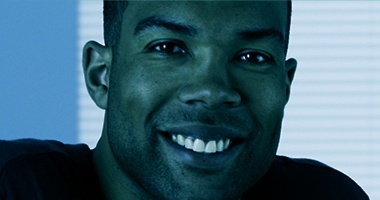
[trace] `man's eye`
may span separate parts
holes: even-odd
[[[253,64],[265,64],[272,61],[273,60],[272,57],[263,53],[257,52],[245,52],[247,53],[243,53],[239,54],[237,59],[240,59],[238,60],[249,62]]]
[[[170,54],[182,54],[187,52],[182,48],[181,49],[180,45],[172,42],[162,42],[160,43],[155,44],[148,48],[148,51],[153,52],[165,53]]]

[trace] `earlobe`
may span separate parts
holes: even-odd
[[[108,93],[109,83],[109,74],[112,62],[112,53],[111,49],[98,43],[94,41],[88,41],[84,47],[83,52],[83,67],[86,85],[89,93],[92,99],[93,99],[97,106],[105,110],[107,106]]]
[[[290,96],[291,85],[293,81],[295,74],[297,66],[297,62],[294,58],[290,58],[285,62],[285,66],[287,75],[286,90],[286,95],[287,101],[289,100]]]

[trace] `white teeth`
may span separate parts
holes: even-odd
[[[205,144],[202,140],[198,139],[195,139],[193,149],[195,152],[204,152],[205,148]]]
[[[222,152],[224,149],[224,143],[222,139],[218,141],[217,146],[217,150],[218,152]]]
[[[231,141],[230,139],[226,139],[224,140],[222,139],[217,142],[215,140],[211,140],[207,142],[204,141],[198,138],[194,140],[194,138],[190,137],[185,138],[185,137],[179,134],[177,135],[172,135],[172,139],[173,141],[181,146],[183,146],[188,149],[191,149],[196,152],[201,153],[211,153],[222,152],[228,148],[229,148]]]
[[[210,141],[209,141],[206,146],[205,149],[205,153],[215,153],[216,151],[216,141],[214,140]]]
[[[188,149],[193,149],[193,142],[190,138],[186,138],[185,141],[185,147]]]
[[[230,143],[230,139],[226,139],[226,141],[224,143],[224,149],[227,149],[229,147]]]
[[[185,140],[183,136],[182,135],[178,135],[177,137],[177,141],[176,141],[179,145],[184,146],[185,144]]]

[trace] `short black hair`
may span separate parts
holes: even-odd
[[[104,39],[105,45],[111,47],[113,52],[117,54],[117,48],[120,38],[122,22],[124,12],[128,5],[128,1],[114,1],[104,0],[103,14],[103,18],[104,24],[103,23],[104,33]],[[291,0],[287,0],[287,23],[288,21],[285,39],[285,54],[286,56],[289,43],[290,27],[291,22],[292,4]]]
[[[113,52],[117,51],[117,46],[119,42],[120,38],[122,22],[124,11],[126,10],[128,3],[128,1],[112,1],[104,0],[103,7],[103,19],[104,39],[105,45],[111,47]]]

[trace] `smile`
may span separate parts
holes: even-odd
[[[184,126],[159,127],[158,131],[163,150],[170,160],[174,160],[178,164],[192,170],[201,170],[222,171],[230,168],[226,167],[234,164],[239,157],[245,148],[248,136],[248,132],[231,127],[223,126],[189,125]]]
[[[189,136],[190,137],[184,137],[183,135],[179,134],[172,134],[172,141],[181,146],[185,147],[186,149],[190,149],[194,151],[194,152],[211,154],[213,153],[222,152],[230,147],[231,141],[230,139],[211,140],[207,141]]]

